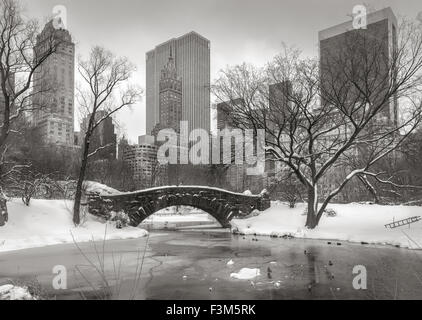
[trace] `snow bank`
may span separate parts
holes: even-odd
[[[26,287],[15,286],[10,284],[6,284],[8,285],[4,285],[0,286],[0,300],[37,300],[37,298],[32,296],[28,290],[28,288]]]
[[[76,242],[85,242],[93,240],[103,240],[106,231],[106,240],[117,239],[139,238],[147,235],[147,231],[138,228],[130,227],[119,229],[115,229],[115,223],[111,222],[105,223],[94,216],[88,215],[87,220],[80,226],[75,228],[72,222],[72,214],[73,202],[64,200],[39,200],[35,199],[31,200],[31,204],[28,208],[19,199],[15,199],[8,203],[9,215],[9,221],[4,227],[0,227],[0,252],[35,247],[39,247],[64,243],[73,243],[72,234]]]
[[[230,277],[233,278],[241,280],[248,280],[253,279],[259,276],[260,276],[260,269],[254,268],[243,268],[237,273],[231,273]]]
[[[338,212],[336,217],[323,216],[318,227],[313,230],[305,229],[306,216],[302,214],[306,208],[306,204],[299,204],[295,209],[290,209],[287,204],[273,202],[271,207],[257,216],[246,219],[233,219],[232,224],[233,230],[242,234],[275,236],[279,237],[289,235],[300,238],[321,239],[331,239],[355,242],[364,242],[372,244],[385,244],[414,249],[422,249],[422,221],[407,226],[394,229],[384,228],[385,224],[410,217],[422,215],[422,207],[414,206],[387,206],[363,204],[333,204],[328,207]]]

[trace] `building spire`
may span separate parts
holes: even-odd
[[[166,64],[162,70],[161,74],[161,78],[170,78],[177,79],[177,73],[175,64],[173,56],[173,53],[172,46],[170,46],[170,53],[167,64]]]

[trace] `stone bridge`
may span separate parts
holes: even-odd
[[[270,200],[266,192],[259,195],[250,195],[232,192],[221,189],[209,187],[191,186],[170,186],[166,187],[160,187],[127,193],[123,193],[112,195],[88,194],[88,209],[91,214],[109,219],[112,211],[117,212],[123,211],[128,214],[131,226],[138,226],[144,219],[158,211],[171,206],[190,206],[203,210],[212,216],[224,227],[230,227],[230,221],[235,217],[244,217],[250,214],[254,210],[262,211],[270,207]]]

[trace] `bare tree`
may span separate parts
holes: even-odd
[[[87,115],[88,119],[84,134],[82,145],[81,164],[75,195],[73,223],[78,226],[80,222],[80,208],[82,192],[82,187],[89,159],[100,151],[110,146],[99,146],[94,150],[90,150],[90,140],[96,128],[104,121],[112,116],[120,110],[137,102],[141,94],[140,90],[130,86],[128,83],[135,68],[126,58],[117,58],[110,52],[100,47],[93,47],[87,60],[80,60],[78,66],[78,70],[84,82],[84,87],[78,88],[78,102],[81,108],[81,112]]]
[[[350,31],[344,42],[326,55],[327,59],[302,58],[298,50],[287,48],[263,69],[244,64],[224,70],[212,89],[220,101],[231,101],[231,114],[237,127],[248,129],[266,129],[265,149],[270,156],[293,172],[306,189],[308,206],[306,226],[313,229],[317,226],[327,206],[354,177],[372,177],[381,183],[391,183],[375,170],[375,165],[395,152],[420,123],[422,111],[420,98],[422,62],[422,26],[411,22],[403,21],[399,28],[397,45],[386,46],[386,40],[360,30]],[[396,101],[400,101],[400,120],[391,115],[390,108]],[[353,168],[347,166],[350,155],[358,155],[359,165]],[[335,186],[325,183],[331,175],[343,174]],[[284,89],[277,90],[277,94],[270,94],[270,84],[283,84]],[[321,194],[322,185],[328,186],[328,192]]]
[[[165,176],[167,172],[166,170],[166,166],[161,164],[158,160],[159,159],[154,159],[152,163],[151,164],[151,174],[147,176],[147,187],[151,188],[152,187],[162,186],[165,182],[166,181]]]
[[[7,161],[8,141],[9,136],[18,129],[15,124],[25,111],[30,111],[40,106],[32,104],[32,98],[40,92],[48,92],[51,88],[47,85],[40,87],[33,87],[33,78],[43,64],[57,49],[60,45],[60,38],[55,37],[54,32],[43,40],[43,50],[34,54],[34,48],[37,41],[37,37],[39,29],[37,21],[24,18],[23,10],[19,2],[15,0],[0,0],[0,102],[1,106],[0,111],[0,180],[2,180],[14,170],[14,164]]]
[[[295,208],[296,204],[298,200],[303,200],[302,196],[303,190],[303,185],[299,182],[297,178],[291,170],[286,170],[277,173],[269,182],[267,189],[270,195],[276,195],[281,197],[281,200],[289,202],[289,208]]]
[[[18,193],[22,200],[25,205],[29,207],[31,199],[35,196],[43,194],[45,195],[50,193],[52,188],[55,186],[55,182],[51,178],[53,174],[45,174],[37,171],[30,167],[28,168],[22,168],[16,172],[16,173],[9,177],[9,188]]]

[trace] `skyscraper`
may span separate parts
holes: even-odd
[[[367,103],[369,99],[372,104],[381,104],[382,108],[371,123],[366,127],[365,131],[382,130],[391,126],[396,127],[398,122],[398,99],[394,97],[384,102],[385,96],[391,85],[395,81],[393,60],[397,47],[397,20],[390,7],[367,14],[365,28],[354,28],[352,20],[326,29],[319,32],[320,57],[321,97],[321,107],[329,106],[332,98],[335,104],[337,100],[346,107]],[[333,168],[330,173],[321,179],[320,193],[327,195],[332,191],[333,186],[340,185],[348,173],[348,166],[342,165]],[[351,181],[336,198],[337,201],[355,201],[362,196],[362,187],[358,179]],[[349,151],[355,153],[357,158],[364,158],[368,150],[367,146],[361,145]],[[351,126],[341,128],[345,131],[354,129]],[[331,139],[335,139],[339,136],[334,132]],[[340,114],[339,110],[334,110],[333,114]],[[360,110],[354,110],[355,114],[359,115]],[[368,190],[364,188],[364,194]]]
[[[46,25],[41,33],[37,38],[37,42],[34,51],[35,57],[42,55],[47,46],[45,46],[45,42],[50,40],[53,34],[54,39],[60,42],[56,52],[49,56],[42,64],[34,76],[34,87],[36,91],[33,98],[33,104],[36,109],[33,114],[33,124],[38,127],[45,143],[52,143],[57,145],[74,146],[74,89],[75,47],[70,34],[67,30],[54,28],[53,21],[49,21]],[[49,87],[49,91],[44,89]]]
[[[191,32],[178,38],[171,39],[157,46],[152,50],[146,53],[146,130],[147,134],[151,134],[156,124],[160,122],[160,111],[159,107],[160,91],[160,84],[161,72],[167,63],[170,55],[171,50],[177,72],[182,82],[182,106],[181,121],[189,121],[189,130],[196,128],[200,128],[210,131],[210,41],[195,32]]]
[[[326,104],[333,86],[338,93],[350,81],[352,76],[358,85],[365,91],[372,91],[372,97],[379,93],[380,99],[383,99],[383,90],[387,90],[392,76],[391,71],[391,58],[397,46],[397,19],[390,7],[368,14],[366,18],[366,28],[354,29],[352,20],[323,30],[319,32],[320,58],[320,63],[322,86],[322,104]],[[384,124],[397,124],[398,100],[394,98],[386,103],[377,120]],[[351,101],[360,95],[360,91],[353,86],[346,87]],[[365,84],[365,79],[369,79],[369,84]],[[374,96],[373,100],[378,99]]]
[[[180,122],[182,119],[182,82],[178,76],[171,49],[168,62],[161,72],[159,87],[159,106],[160,116],[159,121],[161,126],[165,128],[172,128],[178,132],[179,132]]]

